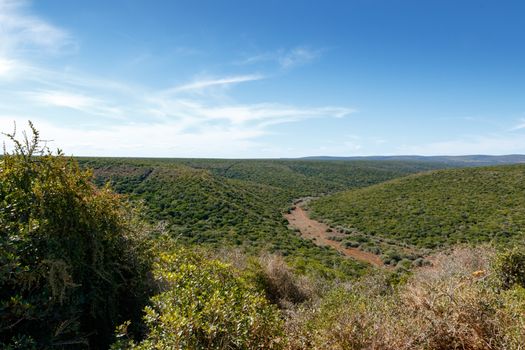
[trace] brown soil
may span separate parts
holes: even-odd
[[[312,239],[315,244],[321,246],[329,246],[342,253],[347,256],[363,262],[369,263],[376,266],[384,266],[382,260],[376,255],[372,253],[363,251],[356,248],[347,248],[343,246],[341,242],[330,240],[329,237],[344,237],[345,235],[334,231],[332,232],[328,232],[330,226],[312,219],[308,215],[305,209],[301,205],[299,201],[291,211],[290,214],[285,214],[285,217],[291,226],[299,230],[302,237],[306,239]]]

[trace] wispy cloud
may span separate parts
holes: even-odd
[[[320,56],[320,51],[316,50],[312,50],[307,48],[302,47],[298,47],[293,49],[279,57],[279,62],[282,68],[290,68],[301,65],[311,62],[316,59]]]
[[[75,41],[68,32],[31,14],[27,1],[0,0],[0,90],[0,126],[8,126],[14,119],[21,128],[28,119],[32,119],[43,135],[68,152],[78,155],[230,157],[254,156],[264,145],[260,137],[272,133],[274,125],[318,118],[342,118],[354,112],[351,108],[335,106],[304,106],[266,101],[255,103],[243,103],[234,99],[233,88],[238,85],[269,78],[257,73],[198,76],[192,81],[169,88],[155,87],[104,78],[95,73],[91,74],[72,69],[58,69],[41,66],[33,53],[54,55],[75,46]],[[320,53],[304,47],[280,51],[265,59],[274,60],[283,70],[314,60]],[[139,56],[136,61],[153,58]]]
[[[289,69],[312,62],[319,58],[323,51],[318,49],[317,50],[306,47],[296,47],[289,49],[281,49],[274,51],[257,54],[243,59],[235,63],[242,65],[247,65],[265,62],[274,62],[284,69]]]
[[[23,67],[22,63],[12,59],[9,59],[0,57],[0,78],[4,78],[11,77],[18,73]]]
[[[97,100],[83,95],[75,94],[69,92],[59,91],[40,91],[38,92],[28,93],[28,95],[34,100],[43,104],[61,107],[66,107],[74,109],[81,110],[96,105]]]
[[[521,121],[511,129],[513,131],[518,130],[525,129],[525,119],[521,119]]]
[[[40,18],[29,13],[30,1],[20,0],[0,0],[0,79],[12,80],[21,76],[27,75],[29,72],[33,73],[37,69],[29,62],[38,56],[49,54],[53,55],[61,53],[74,51],[77,47],[77,43],[68,32]]]
[[[179,122],[155,122],[126,124],[125,123],[99,128],[84,129],[56,124],[42,118],[27,115],[22,117],[9,115],[10,116],[0,116],[0,125],[11,126],[13,121],[17,122],[18,129],[26,128],[27,118],[31,119],[44,137],[49,140],[54,140],[47,145],[53,147],[60,146],[65,152],[79,156],[84,155],[113,156],[131,156],[138,157],[142,156],[171,157],[175,156],[190,157],[233,157],[252,156],[252,150],[261,146],[255,139],[261,135],[259,130],[253,130],[246,128],[217,126],[196,131],[181,131]]]
[[[199,123],[207,121],[222,121],[234,124],[252,124],[252,127],[263,127],[283,123],[319,117],[331,117],[340,118],[355,112],[354,109],[338,107],[317,107],[309,108],[271,103],[247,104],[211,105],[196,100],[178,99],[162,99],[156,98],[151,101],[157,105],[152,110],[156,111],[157,115],[169,116],[188,117]]]
[[[178,92],[200,90],[212,87],[223,87],[235,84],[246,82],[254,81],[264,79],[264,76],[257,74],[252,74],[250,75],[244,75],[224,77],[220,78],[208,79],[202,79],[196,80],[187,84],[177,86],[171,89],[167,90],[168,93],[174,93]]]
[[[83,112],[89,115],[95,115],[102,116],[106,118],[115,118],[120,120],[124,119],[123,113],[120,108],[111,106],[101,99],[66,91],[46,90],[23,93],[29,98],[29,99],[48,107],[58,107],[67,108]]]
[[[22,51],[29,51],[33,52],[43,50],[54,53],[64,49],[74,47],[76,43],[69,34],[64,30],[28,13],[28,2],[23,0],[0,0],[0,54],[7,56],[15,56]]]
[[[14,92],[14,96],[23,100],[17,102],[17,116],[3,118],[2,125],[8,125],[14,118],[21,125],[28,119],[34,120],[44,135],[69,152],[79,155],[164,156],[185,156],[228,157],[253,156],[263,145],[257,140],[272,132],[272,127],[279,124],[295,122],[315,118],[341,118],[355,112],[352,108],[334,106],[308,107],[282,104],[270,102],[246,104],[237,102],[231,97],[226,102],[212,98],[213,93],[209,88],[246,83],[263,77],[257,75],[233,76],[197,81],[176,87],[171,94],[162,89],[153,90],[140,86],[127,85],[117,81],[109,81],[92,76],[87,77],[75,71],[71,76],[67,73],[42,70],[27,78],[34,89]],[[58,114],[68,119],[76,115],[76,120],[83,121],[82,125],[70,121],[66,127],[54,117]],[[92,130],[85,132],[81,129],[87,122]],[[189,91],[201,91],[198,95],[183,93]],[[9,105],[8,97],[4,96],[4,107]],[[75,113],[57,113],[61,110],[71,110]]]

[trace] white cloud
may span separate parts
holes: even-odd
[[[30,51],[34,52],[43,50],[55,53],[66,48],[74,47],[75,43],[67,32],[27,12],[28,2],[21,0],[0,0],[0,52],[5,56],[15,56],[24,51]]]
[[[511,130],[515,131],[516,130],[525,129],[525,119],[521,119],[520,123],[513,127]]]
[[[222,87],[234,84],[259,80],[264,79],[264,76],[257,74],[251,74],[253,75],[248,75],[232,76],[220,78],[208,79],[202,79],[193,81],[193,82],[175,87],[166,91],[168,93],[176,93],[185,91],[200,90],[212,87],[216,87],[218,86]]]
[[[306,47],[295,47],[290,49],[280,49],[275,51],[263,53],[251,56],[237,62],[237,64],[244,65],[254,64],[262,62],[275,61],[282,69],[289,69],[312,62],[320,57],[322,52],[321,50],[316,50]]]
[[[191,131],[183,131],[177,121],[162,123],[145,123],[120,124],[96,129],[84,130],[74,127],[59,126],[43,118],[30,118],[44,138],[53,141],[47,144],[50,148],[60,147],[68,154],[73,154],[77,156],[87,155],[110,156],[132,156],[137,157],[144,156],[167,157],[231,157],[248,156],[258,145],[253,139],[262,135],[261,131],[243,127],[219,126]],[[27,118],[11,116],[0,117],[0,125],[8,127],[8,130],[1,130],[10,132],[12,123],[16,121],[18,130],[27,129]]]
[[[101,116],[109,118],[123,119],[122,112],[120,108],[108,105],[105,101],[81,94],[74,93],[66,91],[48,90],[40,90],[42,91],[27,92],[23,94],[31,100],[48,107],[56,107],[69,108],[89,114]]]
[[[196,123],[201,123],[207,121],[222,121],[233,124],[251,124],[252,126],[265,127],[276,124],[319,117],[334,117],[341,118],[356,111],[350,108],[334,107],[308,108],[278,104],[274,103],[210,105],[195,99],[193,100],[174,98],[157,97],[150,100],[155,104],[150,111],[156,115],[166,117],[175,116],[192,120]]]
[[[341,118],[350,114],[355,110],[339,107],[304,107],[271,103],[240,104],[233,101],[226,103],[207,98],[207,94],[197,98],[174,94],[166,94],[165,90],[154,91],[130,86],[123,89],[120,83],[106,84],[106,90],[101,89],[96,78],[92,78],[87,82],[77,81],[79,74],[72,80],[66,74],[56,82],[52,80],[52,75],[41,74],[38,79],[45,81],[44,85],[63,85],[69,89],[40,89],[20,92],[14,95],[24,101],[15,102],[17,117],[4,117],[0,125],[10,125],[14,118],[19,125],[24,125],[28,119],[33,120],[46,139],[53,139],[56,145],[75,155],[165,156],[224,157],[254,156],[261,147],[257,139],[270,133],[273,125],[316,118],[333,117]],[[215,80],[224,83],[243,80],[226,77]],[[60,110],[72,110],[78,113],[59,113]],[[9,105],[9,97],[4,96],[5,100],[4,106]],[[86,125],[91,129],[85,132]]]
[[[320,56],[320,52],[316,51],[306,48],[302,47],[298,47],[293,49],[279,57],[279,61],[280,65],[284,68],[290,68],[308,63],[316,59]]]
[[[6,77],[14,75],[16,71],[18,71],[20,67],[20,63],[15,60],[11,59],[4,58],[0,56],[0,77]]]
[[[98,102],[94,99],[86,96],[60,91],[43,91],[39,92],[29,93],[35,101],[40,102],[44,104],[81,110],[94,105]]]

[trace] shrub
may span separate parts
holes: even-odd
[[[277,308],[269,303],[264,296],[255,289],[241,273],[230,265],[219,261],[203,259],[198,252],[179,249],[174,252],[161,254],[155,265],[156,280],[161,284],[163,292],[151,299],[151,306],[146,307],[145,323],[148,329],[145,339],[136,344],[131,341],[120,340],[113,345],[113,349],[198,349],[278,349],[284,345],[281,322]]]
[[[313,293],[311,287],[311,283],[306,280],[306,277],[297,277],[288,266],[282,257],[277,255],[264,255],[256,262],[255,272],[256,280],[260,289],[264,290],[268,299],[274,303],[283,306],[287,303],[301,303],[310,298]]]
[[[384,288],[381,280],[372,276],[345,288],[337,288],[314,308],[309,310],[299,310],[286,322],[290,334],[290,349],[310,348],[388,350],[426,349],[431,350],[460,349],[476,350],[495,349],[522,349],[525,336],[525,289],[519,286],[503,291],[494,288],[491,276],[492,251],[484,249],[460,249],[449,255],[444,254],[433,259],[434,266],[419,269],[404,283],[393,289]]]
[[[360,243],[355,241],[345,241],[344,244],[345,247],[350,248],[355,248],[360,246]]]
[[[525,250],[518,248],[513,248],[515,249],[505,251],[497,256],[494,266],[497,276],[503,288],[507,289],[515,285],[525,287]]]
[[[33,133],[32,139],[17,140],[14,135],[9,135],[15,146],[12,154],[6,153],[0,161],[0,347],[31,348],[32,344],[41,348],[57,347],[96,348],[107,346],[111,339],[115,325],[127,319],[140,319],[140,312],[147,298],[149,262],[143,232],[132,227],[138,222],[131,222],[130,210],[110,188],[97,189],[90,181],[90,172],[80,170],[76,162],[66,158],[59,151],[56,156],[39,147],[39,133],[31,126]]]

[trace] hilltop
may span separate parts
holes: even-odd
[[[377,161],[381,160],[398,161],[413,161],[445,164],[449,166],[456,166],[460,167],[473,166],[483,166],[525,163],[525,155],[519,154],[512,154],[510,155],[472,155],[450,156],[429,156],[409,155],[387,156],[363,156],[345,157],[323,156],[318,156],[306,157],[302,159],[319,160],[336,160],[345,161],[366,160]]]
[[[522,239],[525,229],[525,165],[502,166],[440,170],[422,174],[417,174],[361,189],[347,191],[322,198],[310,204],[314,216],[334,225],[341,225],[348,229],[357,231],[369,237],[393,240],[418,247],[433,248],[449,246],[459,243],[473,243],[492,242],[506,244]]]

